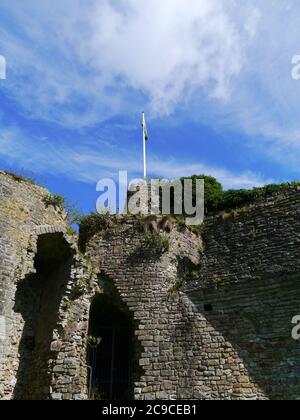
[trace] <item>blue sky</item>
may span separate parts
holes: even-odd
[[[0,1],[0,54],[6,58],[6,80],[0,80],[0,167],[31,173],[53,192],[63,194],[85,212],[94,210],[97,194],[95,190],[97,181],[104,177],[116,177],[119,170],[128,170],[131,177],[142,176],[141,111],[145,111],[149,129],[148,164],[151,176],[170,178],[197,173],[206,173],[216,176],[226,188],[250,187],[275,182],[298,180],[300,176],[300,81],[292,78],[292,57],[300,53],[300,5],[298,0],[166,0],[58,0],[27,0],[23,1]]]

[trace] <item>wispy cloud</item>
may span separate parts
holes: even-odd
[[[37,173],[68,177],[69,179],[94,184],[101,178],[106,177],[117,178],[119,170],[127,170],[132,177],[140,177],[142,168],[140,156],[135,152],[119,149],[117,155],[111,148],[109,143],[103,142],[96,144],[93,149],[80,143],[71,145],[62,141],[56,146],[48,139],[29,139],[17,127],[11,127],[7,129],[0,129],[0,156],[4,157],[22,167],[34,168]],[[226,188],[249,188],[265,184],[274,181],[248,171],[240,173],[235,173],[222,168],[212,167],[206,164],[194,162],[181,162],[177,159],[171,157],[165,160],[152,156],[149,160],[149,168],[153,176],[163,178],[176,178],[201,173],[210,174],[218,178]],[[122,156],[127,156],[126,161]]]
[[[12,0],[0,4],[0,53],[6,57],[8,65],[8,76],[2,88],[7,98],[11,99],[28,119],[47,121],[77,130],[93,126],[114,116],[133,114],[145,107],[152,118],[177,116],[193,118],[217,129],[231,130],[248,135],[249,145],[283,166],[297,168],[300,157],[300,110],[299,105],[300,83],[291,78],[291,57],[300,53],[300,9],[298,0],[246,0],[242,2],[235,0],[144,0],[142,6],[140,0],[69,0],[19,1]],[[80,141],[82,150],[66,149],[70,162],[83,160],[92,161],[93,145]],[[260,182],[246,171],[243,175],[244,182]],[[111,153],[106,159],[114,169],[115,154]],[[56,149],[58,140],[49,141],[45,147]],[[59,148],[67,147],[62,141]],[[228,176],[230,185],[235,181]]]
[[[194,174],[208,174],[213,176],[220,180],[222,184],[225,188],[250,188],[265,185],[274,182],[274,179],[264,177],[260,174],[256,174],[251,171],[235,172],[230,171],[223,168],[210,166],[202,163],[188,162],[185,163],[179,162],[174,159],[170,159],[167,161],[161,161],[154,159],[151,162],[151,169],[162,177],[170,178],[176,178],[184,176],[190,176]]]
[[[0,5],[3,16],[9,16],[9,26],[0,30],[1,47],[9,57],[12,80],[7,85],[7,89],[31,115],[57,121],[70,126],[89,125],[116,112],[124,111],[124,105],[128,110],[128,100],[134,92],[139,92],[155,115],[165,115],[170,113],[192,93],[201,89],[211,97],[224,100],[229,99],[232,81],[240,72],[246,62],[245,48],[251,43],[259,14],[255,7],[243,6],[243,14],[239,11],[240,3],[233,0],[188,0],[188,4],[180,0],[145,0],[142,8],[139,0],[120,0],[116,2],[109,0],[95,1],[67,0],[63,2],[56,0],[46,1],[37,5],[36,0],[29,0],[18,4],[11,2]],[[135,95],[134,107],[140,105]],[[18,30],[12,30],[11,19]]]

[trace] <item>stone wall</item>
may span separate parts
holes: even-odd
[[[125,225],[123,229],[98,234],[89,243],[86,256],[90,259],[94,268],[108,276],[117,288],[121,298],[126,304],[136,320],[136,330],[142,349],[139,363],[144,371],[135,387],[135,399],[171,398],[228,399],[299,399],[299,377],[300,349],[299,342],[291,338],[291,319],[300,312],[299,253],[299,208],[300,192],[296,187],[239,210],[208,217],[202,233],[202,241],[188,231],[181,232],[175,227],[169,236],[171,247],[170,251],[160,257],[147,253],[143,244],[144,233],[138,233],[135,225]],[[182,291],[174,294],[183,277],[185,281]]]
[[[300,194],[297,189],[292,189],[261,202],[239,210],[212,216],[206,220],[201,239],[190,232],[176,227],[167,235],[171,245],[170,251],[157,256],[145,248],[145,232],[139,230],[137,222],[127,222],[95,235],[88,244],[86,254],[98,276],[102,273],[116,288],[120,297],[134,317],[136,332],[140,345],[139,363],[143,370],[135,384],[135,399],[282,399],[299,399],[299,374],[300,352],[299,343],[291,338],[291,319],[300,312],[299,259],[299,206]],[[77,305],[84,310],[78,319],[88,321],[88,309],[94,292],[104,293],[100,280],[89,291],[89,301],[85,293],[85,303]],[[57,397],[63,398],[62,387]]]
[[[19,182],[0,171],[0,399],[88,399],[89,362],[88,349],[91,305],[99,295],[108,296],[132,322],[134,332],[135,361],[133,398],[142,400],[163,399],[300,399],[300,342],[291,339],[292,317],[300,313],[299,251],[300,231],[299,211],[300,191],[295,187],[243,209],[207,217],[200,236],[186,228],[172,223],[155,234],[149,235],[149,226],[137,218],[125,218],[114,221],[88,241],[84,255],[78,251],[74,238],[66,234],[65,214],[52,206],[46,207],[43,198],[48,191],[24,182]],[[162,238],[171,245],[162,250],[156,242]]]
[[[18,293],[18,285],[35,273],[34,260],[37,249],[37,241],[40,236],[58,234],[64,235],[66,231],[66,214],[52,206],[46,206],[43,199],[49,194],[47,190],[16,178],[0,171],[0,301],[0,319],[1,323],[0,340],[0,398],[12,398],[18,383],[22,382],[22,373],[26,359],[26,354],[22,354],[22,341],[30,342],[31,327],[26,324],[26,316],[23,311],[31,312],[32,317],[35,311],[29,307],[39,305],[36,297],[36,305],[34,303],[36,293],[26,293],[29,299],[27,307],[19,308]],[[32,288],[37,292],[36,287],[32,283]],[[29,333],[24,335],[25,330]]]
[[[212,379],[215,379],[215,390],[220,389],[219,376],[215,370],[226,369],[229,375],[226,379],[227,385],[232,384],[233,395],[239,396],[240,388],[245,388],[244,392],[253,398],[262,397],[273,399],[299,399],[300,391],[300,342],[291,338],[292,318],[300,312],[300,190],[295,187],[256,204],[239,210],[221,214],[207,219],[202,234],[204,249],[199,277],[186,284],[184,291],[195,306],[196,312],[203,313],[219,341],[211,361],[216,368],[211,370]],[[220,356],[227,347],[235,352],[235,358]],[[204,306],[209,307],[209,312],[203,312]],[[206,359],[205,350],[203,350],[201,358]]]
[[[60,350],[57,360],[62,362],[66,357],[65,350],[69,345],[75,329],[77,338],[76,345],[77,352],[73,359],[74,364],[81,360],[82,373],[81,382],[87,381],[86,357],[88,324],[90,305],[97,293],[110,293],[113,288],[115,298],[123,305],[125,311],[131,315],[134,321],[139,369],[135,372],[134,399],[175,399],[179,396],[185,394],[191,368],[186,362],[185,321],[182,317],[184,305],[177,290],[179,283],[179,273],[187,262],[193,267],[199,265],[201,252],[201,240],[187,230],[180,231],[176,228],[170,234],[162,233],[170,239],[170,250],[162,255],[145,246],[145,231],[138,226],[137,220],[122,220],[117,227],[101,232],[92,238],[88,245],[85,256],[92,264],[95,276],[82,294],[69,309],[67,322],[69,334],[65,335],[59,344]],[[62,399],[75,393],[74,383],[65,384],[67,375],[64,365],[60,363],[54,369],[56,376],[55,398]],[[87,398],[86,391],[78,388],[77,397]]]

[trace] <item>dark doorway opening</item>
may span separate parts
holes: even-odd
[[[91,368],[91,374],[89,386],[90,390],[90,398],[100,400],[118,400],[133,399],[135,362],[133,321],[126,311],[121,309],[112,297],[105,295],[97,295],[92,302],[90,313],[89,339],[88,358],[88,364]]]
[[[57,325],[59,314],[59,308],[66,289],[66,285],[69,279],[73,252],[61,233],[41,235],[37,240],[37,251],[34,261],[36,273],[28,276],[18,284],[15,299],[14,311],[22,315],[24,326],[19,344],[19,351],[20,359],[17,374],[17,380],[14,391],[14,399],[21,400],[44,400],[51,399],[51,381],[52,375],[50,363],[56,356],[51,351],[51,343],[53,339],[53,333]]]

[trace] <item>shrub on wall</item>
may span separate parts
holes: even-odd
[[[64,209],[66,205],[65,204],[65,198],[58,194],[54,195],[49,194],[45,196],[43,200],[45,205],[48,206],[52,206],[58,208]]]
[[[196,180],[199,179],[204,180],[205,205],[206,209],[210,210],[213,209],[217,209],[223,192],[223,188],[220,182],[215,178],[211,176],[203,175],[194,175],[190,177],[186,177],[181,179],[182,183],[183,183],[185,179],[191,179],[193,182],[193,205],[195,205],[196,195]]]
[[[145,239],[144,244],[146,249],[153,254],[160,255],[168,251],[170,247],[170,243],[169,238],[165,235],[158,232],[151,232],[153,233],[148,233],[145,235]]]
[[[249,189],[228,190],[224,191],[222,185],[214,178],[210,176],[200,175],[194,175],[191,177],[181,179],[182,183],[186,179],[192,179],[193,183],[193,200],[195,205],[196,193],[196,179],[204,179],[205,201],[205,209],[206,213],[214,211],[220,211],[239,208],[263,198],[282,192],[292,186],[300,186],[300,182],[285,183],[279,184],[272,184],[257,188]]]

